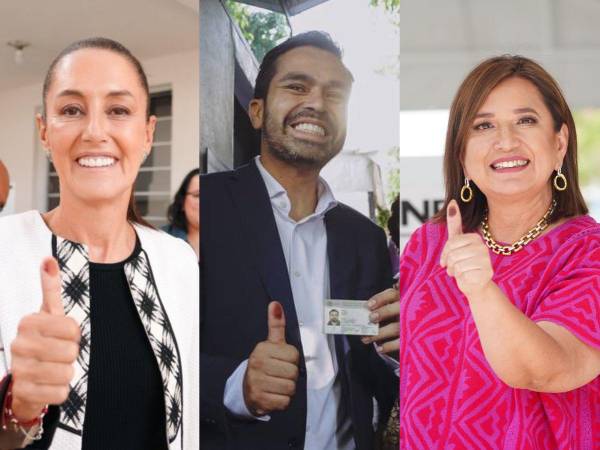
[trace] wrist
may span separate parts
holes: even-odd
[[[493,280],[489,280],[488,282],[483,285],[478,289],[471,292],[466,295],[468,301],[471,303],[483,301],[488,298],[494,293],[497,288],[497,286]]]
[[[38,422],[39,417],[47,412],[47,405],[39,404],[35,404],[19,401],[18,399],[12,398],[12,399],[5,409],[10,409],[13,418],[25,427],[33,425]]]

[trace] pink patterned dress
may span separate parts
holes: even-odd
[[[440,254],[447,239],[446,225],[428,223],[417,230],[408,242],[400,261],[401,335],[400,414],[400,447],[404,450],[488,449],[517,450],[600,450],[600,377],[581,387],[566,393],[548,394],[509,387],[496,376],[484,356],[476,328],[465,297],[439,264]],[[600,226],[589,215],[571,219],[534,240],[522,250],[510,256],[499,256],[490,252],[495,282],[520,310],[534,321],[550,321],[564,327],[584,342],[600,349]]]

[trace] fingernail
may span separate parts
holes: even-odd
[[[371,313],[369,317],[372,322],[376,322],[379,318],[379,313]]]
[[[382,353],[383,351],[383,347],[381,346],[376,346],[376,349],[378,353]]]
[[[52,261],[50,260],[46,260],[48,261],[44,261],[43,266],[43,270],[46,274],[51,275],[53,275],[52,271],[51,273],[52,265]]]
[[[281,319],[282,315],[282,308],[280,304],[276,304],[273,309],[273,313],[276,319]]]
[[[456,207],[453,205],[451,205],[448,209],[448,213],[450,217],[454,217],[456,214]]]
[[[370,308],[373,308],[371,307],[375,306],[376,302],[374,300],[370,300],[367,302],[367,306]]]

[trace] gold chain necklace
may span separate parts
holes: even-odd
[[[549,208],[542,218],[536,223],[537,224],[518,240],[509,246],[503,246],[498,244],[490,234],[487,211],[481,223],[482,232],[485,243],[494,253],[507,256],[519,251],[526,245],[539,236],[549,225],[548,219],[554,211],[557,204],[556,200],[553,199]]]

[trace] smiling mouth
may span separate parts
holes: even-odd
[[[326,137],[326,129],[321,126],[311,123],[304,122],[300,122],[291,126],[292,128],[298,131],[309,134],[322,137]]]
[[[525,160],[519,159],[518,160],[504,161],[493,164],[491,164],[492,169],[497,170],[522,167],[529,165],[529,160]]]
[[[114,158],[105,156],[99,157],[82,157],[77,159],[77,162],[80,166],[88,168],[98,168],[111,167],[118,161]]]

